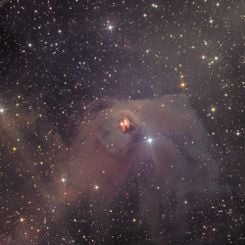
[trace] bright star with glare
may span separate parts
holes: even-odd
[[[153,139],[149,137],[147,140],[147,142],[151,144],[153,140]]]

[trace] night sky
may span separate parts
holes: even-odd
[[[0,245],[49,244],[150,244],[194,244],[245,244],[245,168],[244,164],[245,122],[244,112],[245,64],[244,42],[245,2],[237,0],[182,0],[140,0],[105,1],[99,0],[32,0],[0,0]]]

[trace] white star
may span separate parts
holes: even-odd
[[[113,29],[113,26],[112,25],[108,25],[108,29],[111,30]]]
[[[239,136],[241,135],[240,131],[238,130],[237,129],[236,135]]]
[[[153,140],[150,136],[147,140],[148,143],[151,144]]]
[[[64,177],[62,177],[61,180],[62,183],[65,183],[66,182],[66,178]]]
[[[158,8],[158,5],[154,3],[153,3],[150,5],[154,8]]]

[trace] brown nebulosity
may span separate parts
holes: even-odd
[[[148,224],[151,236],[159,236],[160,227],[159,222],[159,205],[163,203],[166,193],[175,192],[183,203],[185,197],[191,193],[202,193],[206,191],[216,191],[212,180],[217,174],[215,165],[211,159],[207,147],[207,135],[202,125],[189,105],[185,95],[172,95],[156,100],[117,101],[97,102],[89,106],[74,143],[70,162],[67,163],[68,174],[72,193],[70,201],[76,202],[81,198],[83,193],[87,193],[90,198],[95,202],[95,223],[100,219],[105,223],[106,217],[105,213],[114,205],[118,194],[125,185],[136,179],[139,187],[140,197],[140,213],[142,220]],[[151,144],[147,141],[147,136],[153,139]],[[106,228],[103,227],[101,232],[104,233]],[[100,229],[97,223],[96,231]]]
[[[216,166],[208,150],[207,134],[194,112],[191,108],[185,95],[171,95],[151,100],[118,101],[114,100],[102,101],[97,101],[88,105],[87,110],[69,149],[62,141],[56,131],[46,125],[40,129],[35,128],[35,123],[31,123],[31,128],[39,131],[40,135],[46,135],[46,146],[49,158],[41,164],[51,169],[48,180],[41,167],[33,167],[33,163],[38,161],[30,151],[30,145],[21,133],[21,129],[10,123],[12,118],[1,118],[0,125],[2,129],[1,142],[13,141],[17,138],[21,138],[21,144],[13,155],[21,154],[18,159],[22,161],[27,173],[25,177],[29,184],[28,200],[32,200],[45,210],[45,215],[38,216],[36,205],[30,204],[30,208],[21,213],[25,218],[22,223],[17,216],[15,232],[18,242],[24,242],[31,240],[38,243],[51,228],[62,223],[62,219],[66,219],[65,212],[66,208],[71,206],[75,208],[83,203],[88,203],[84,207],[84,213],[82,217],[89,228],[89,235],[92,240],[109,242],[114,224],[111,217],[119,198],[123,199],[123,203],[127,207],[130,194],[135,195],[134,200],[137,205],[139,225],[143,224],[151,238],[161,237],[161,230],[165,222],[162,218],[162,211],[168,217],[175,213],[176,232],[178,232],[178,225],[185,221],[188,207],[182,204],[192,195],[202,199],[218,190],[214,180],[217,175]],[[175,196],[176,200],[175,207],[171,203],[171,196]],[[35,224],[33,229],[31,223]]]

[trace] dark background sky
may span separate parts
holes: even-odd
[[[69,134],[69,127],[65,125],[74,112],[82,113],[81,102],[85,104],[97,98],[108,98],[127,99],[160,97],[166,94],[184,92],[190,96],[192,103],[216,139],[233,161],[242,150],[242,139],[244,135],[244,124],[241,120],[244,112],[244,27],[244,2],[239,1],[88,1],[31,1],[10,1],[0,8],[0,73],[1,77],[0,90],[1,107],[15,107],[17,96],[21,96],[21,108],[26,110],[30,107],[42,113],[46,112],[49,120],[59,123],[62,132]],[[185,83],[186,87],[181,89],[181,82]],[[216,112],[211,112],[213,106]]]
[[[170,93],[186,93],[208,131],[213,143],[213,150],[223,165],[224,177],[231,185],[235,193],[240,196],[244,189],[244,66],[245,62],[244,45],[244,37],[245,5],[243,1],[228,0],[220,1],[202,0],[184,1],[174,0],[154,1],[142,0],[108,1],[70,0],[64,1],[40,0],[36,1],[18,0],[14,1],[1,1],[0,8],[0,109],[11,115],[34,112],[40,116],[39,125],[54,125],[61,134],[64,141],[71,142],[75,115],[83,115],[83,106],[97,98],[135,99],[144,98],[157,98]],[[8,185],[10,180],[7,176],[2,182]],[[24,121],[15,119],[17,127]],[[38,141],[39,130],[34,141]],[[238,205],[244,205],[241,198]]]

